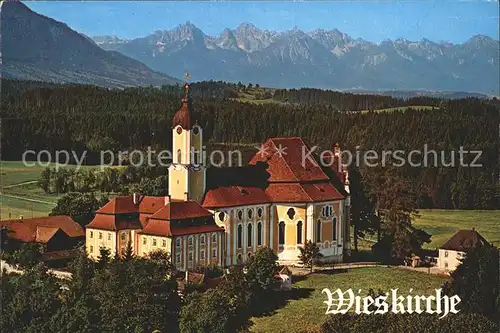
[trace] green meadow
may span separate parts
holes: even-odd
[[[459,230],[464,229],[470,229],[474,228],[484,237],[490,242],[500,246],[500,210],[421,210],[414,224],[418,227],[433,235],[430,243],[425,245],[429,249],[439,248],[454,234]]]
[[[249,331],[257,333],[286,333],[319,332],[321,324],[327,319],[325,302],[327,298],[322,292],[323,288],[329,288],[332,292],[338,288],[345,291],[351,287],[355,293],[361,288],[360,296],[366,296],[369,289],[388,291],[394,288],[398,288],[401,294],[408,294],[412,287],[412,295],[430,295],[435,293],[434,289],[440,287],[445,282],[445,278],[420,272],[386,267],[374,267],[372,268],[358,268],[332,274],[325,274],[315,273],[306,277],[302,280],[294,282],[292,291],[288,293],[288,298],[283,305],[272,313],[263,316],[251,318],[252,324]]]

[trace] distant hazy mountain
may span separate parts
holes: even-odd
[[[427,40],[409,41],[404,39],[388,40],[378,44],[360,39],[355,39],[337,30],[329,31],[318,29],[308,33],[295,29],[281,33],[259,29],[251,24],[245,22],[234,30],[226,29],[218,36],[208,36],[190,22],[167,31],[157,31],[148,36],[131,40],[125,40],[110,36],[93,37],[96,44],[106,50],[115,50],[140,61],[156,70],[178,76],[189,70],[197,80],[218,80],[251,82],[274,87],[309,87],[343,89],[390,90],[417,90],[472,91],[493,94],[499,94],[499,42],[488,37],[479,35],[471,38],[463,44],[454,44]]]
[[[145,65],[118,52],[104,50],[88,37],[74,31],[64,24],[47,17],[37,14],[21,3],[12,1],[7,2],[1,1],[0,6],[1,34],[0,38],[2,69],[2,76],[8,78],[62,83],[69,82],[95,84],[110,87],[121,87],[139,85],[155,85],[176,83],[178,80],[152,70]]]

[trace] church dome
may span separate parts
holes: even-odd
[[[191,105],[189,97],[188,98],[189,85],[187,82],[184,87],[185,87],[185,95],[182,99],[182,104],[179,110],[175,114],[173,118],[172,129],[179,125],[184,129],[191,129],[192,125],[191,112]]]

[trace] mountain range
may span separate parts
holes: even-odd
[[[0,6],[0,13],[1,35],[0,39],[2,72],[2,77],[47,82],[92,84],[109,87],[122,87],[142,85],[152,85],[173,84],[181,81],[166,75],[152,70],[142,63],[115,51],[105,51],[94,43],[90,38],[71,29],[67,25],[36,13],[23,4],[17,1],[1,1]]]
[[[267,86],[285,88],[306,87],[343,89],[390,90],[395,89],[404,90],[472,91],[498,95],[500,87],[498,78],[499,68],[499,42],[487,36],[480,35],[474,36],[462,44],[454,44],[446,42],[436,42],[426,39],[411,41],[404,39],[388,40],[378,43],[354,38],[338,30],[317,29],[306,33],[296,28],[283,32],[262,30],[249,23],[242,23],[235,29],[224,29],[219,36],[209,36],[193,24],[188,22],[170,30],[157,31],[145,37],[128,40],[112,36],[98,36],[91,38],[103,49],[116,51],[142,62],[155,70],[179,77],[186,71],[191,72],[196,80],[217,80],[251,82]]]
[[[225,29],[217,36],[210,36],[191,23],[182,24],[170,30],[157,31],[145,37],[127,40],[112,36],[89,37],[69,28],[66,24],[36,13],[20,2],[11,0],[0,2],[1,54],[2,77],[61,83],[72,82],[114,87],[172,84],[181,82],[174,77],[183,77],[186,71],[190,72],[194,80],[220,80],[233,82],[258,83],[263,86],[282,88],[310,87],[358,91],[418,90],[425,91],[463,91],[499,95],[499,41],[479,34],[460,44],[434,42],[429,40],[409,41],[405,39],[389,40],[377,43],[355,38],[339,31],[318,29],[306,33],[297,28],[282,32],[262,30],[249,23],[242,23],[235,29]]]

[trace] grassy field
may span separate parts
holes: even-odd
[[[381,109],[373,110],[373,112],[388,112],[401,111],[405,111],[409,108],[421,110],[438,110],[439,108],[431,106],[417,105],[412,106],[396,107]],[[361,113],[366,113],[370,111],[371,110],[362,110]]]
[[[426,248],[434,249],[442,245],[456,232],[461,229],[470,229],[474,228],[484,237],[490,242],[500,245],[500,210],[493,211],[479,210],[421,210],[419,213],[420,217],[416,218],[415,225],[433,235],[431,243],[426,244]]]
[[[414,222],[415,226],[424,230],[432,235],[431,242],[424,244],[424,248],[429,249],[435,249],[441,246],[459,230],[475,228],[485,239],[499,247],[500,245],[500,210],[445,210],[434,209],[430,210],[420,210],[418,216]],[[374,237],[367,239],[360,239],[357,247],[361,250],[370,250],[375,241]]]
[[[2,161],[0,164],[0,170],[2,185],[2,190],[0,196],[0,215],[1,219],[12,219],[19,218],[21,215],[26,218],[45,216],[49,214],[60,196],[56,195],[48,195],[44,193],[42,189],[38,187],[36,183],[45,167],[40,165],[28,166],[19,161]],[[67,168],[76,168],[76,165],[68,165]],[[57,165],[53,163],[48,166],[53,168]],[[89,168],[87,165],[82,168]]]
[[[321,293],[322,288],[329,288],[332,292],[338,288],[344,291],[351,288],[356,292],[361,289],[360,295],[365,296],[369,289],[388,291],[392,288],[399,288],[401,293],[408,295],[410,288],[414,288],[412,294],[425,295],[433,294],[435,288],[439,288],[444,282],[446,278],[430,275],[424,273],[383,267],[352,269],[344,273],[328,274],[314,274],[298,282],[293,284],[293,290],[290,294],[292,298],[285,305],[269,315],[256,318],[252,318],[253,326],[249,329],[253,332],[266,333],[280,333],[319,332],[320,326],[328,316],[324,314],[327,306],[323,303],[326,299],[326,295]]]

